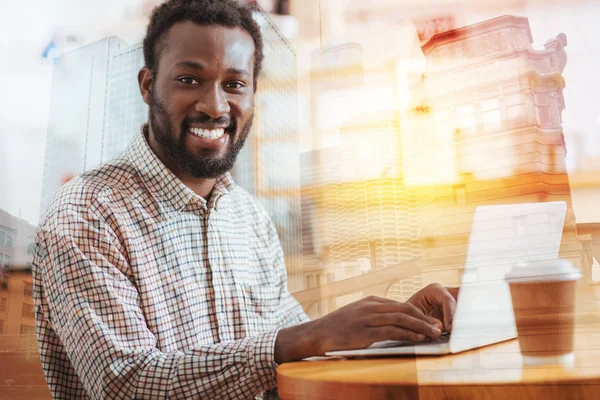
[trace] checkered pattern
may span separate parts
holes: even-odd
[[[33,272],[37,333],[42,364],[52,395],[59,399],[108,398],[247,399],[255,396],[276,397],[274,345],[278,329],[309,320],[287,289],[287,280],[282,251],[276,231],[266,212],[246,191],[235,185],[228,173],[219,179],[208,202],[189,189],[164,166],[149,147],[143,134],[139,134],[124,153],[111,162],[81,175],[61,188],[47,211],[38,233]]]

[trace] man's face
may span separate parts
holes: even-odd
[[[254,104],[253,70],[254,62],[254,43],[251,35],[241,28],[230,28],[214,25],[200,25],[187,21],[175,24],[164,37],[167,46],[158,56],[158,71],[153,73],[149,93],[144,94],[144,99],[150,106],[150,145],[164,163],[175,172],[180,171],[197,178],[214,178],[228,171],[232,168],[250,130],[252,123]]]

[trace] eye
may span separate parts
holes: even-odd
[[[198,85],[199,83],[197,80],[191,77],[189,77],[185,76],[177,79],[178,81],[183,83],[187,85]]]
[[[237,81],[235,82],[229,82],[225,84],[225,87],[231,89],[240,89],[245,86],[242,82],[237,82]]]

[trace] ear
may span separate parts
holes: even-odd
[[[152,78],[152,71],[145,66],[140,69],[138,76],[138,81],[140,92],[144,102],[148,105],[150,105],[152,92],[153,83]]]

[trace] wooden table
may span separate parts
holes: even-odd
[[[277,368],[278,388],[280,397],[285,400],[306,399],[417,399],[421,400],[464,399],[507,399],[511,400],[526,399],[600,399],[600,325],[590,326],[577,326],[575,342],[575,363],[573,367],[561,367],[557,366],[537,367],[523,366],[517,339],[454,355],[440,356],[420,356],[331,360],[323,361],[305,361],[283,364]]]

